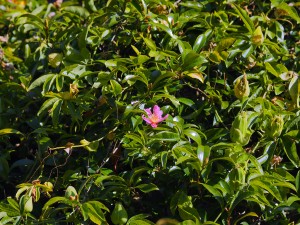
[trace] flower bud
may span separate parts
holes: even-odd
[[[266,132],[267,136],[271,138],[275,138],[279,137],[282,131],[284,125],[284,121],[282,117],[283,116],[275,116],[271,121],[268,127],[267,128]]]
[[[248,82],[246,74],[241,78],[239,78],[236,82],[234,86],[234,92],[236,97],[241,100],[245,97],[248,97],[250,93],[249,83]]]
[[[65,196],[66,198],[73,201],[78,199],[78,195],[76,189],[72,186],[68,186],[67,190],[66,188]]]
[[[239,115],[238,114],[234,121],[231,128],[230,133],[231,140],[236,143],[238,143],[244,146],[248,144],[252,133],[248,128],[248,117],[247,112],[242,111]]]
[[[252,42],[253,44],[258,46],[262,44],[264,41],[264,37],[260,26],[258,26],[254,32],[252,38]]]

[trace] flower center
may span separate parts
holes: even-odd
[[[159,122],[159,119],[157,115],[153,114],[152,116],[151,114],[150,120],[155,123]]]

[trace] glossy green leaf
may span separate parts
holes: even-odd
[[[224,202],[222,194],[219,191],[219,190],[210,185],[206,184],[200,184],[202,185],[208,190],[219,203],[222,209],[224,206]]]
[[[114,211],[113,209],[111,216],[111,219],[113,223],[114,224],[118,225],[122,225],[126,223],[128,219],[128,216],[126,211],[122,204],[123,203],[117,202],[115,205]]]
[[[253,196],[251,195],[255,195],[255,193],[250,191],[238,191],[234,196],[231,201],[230,203],[230,207],[229,209],[231,213],[239,203],[244,200],[247,200],[247,198]]]
[[[150,140],[153,141],[171,141],[169,142],[179,141],[180,139],[179,134],[177,133],[172,132],[168,131],[161,131],[163,132],[159,132],[152,136],[151,136]]]
[[[150,50],[156,51],[156,45],[154,41],[152,39],[148,38],[143,38],[144,41],[147,46]]]
[[[56,75],[54,74],[47,74],[45,75],[44,75],[38,78],[29,86],[27,91],[30,91],[39,86],[43,84],[44,84],[44,82],[48,79],[53,77],[54,76]]]
[[[120,94],[121,94],[122,90],[122,86],[116,81],[114,80],[110,80],[110,84],[112,88],[113,93],[116,97],[117,96]]]
[[[298,76],[294,76],[290,82],[289,85],[288,90],[294,104],[298,107],[299,107],[299,102],[300,86],[300,81]]]
[[[54,126],[57,126],[59,122],[59,118],[62,105],[63,101],[64,100],[58,100],[55,102],[54,103],[51,110],[52,121]]]
[[[298,14],[296,9],[292,6],[289,5],[285,2],[281,2],[280,4],[275,7],[279,9],[286,11],[285,12],[284,14],[292,18],[298,22],[296,23],[300,23],[300,18]]]
[[[254,212],[250,212],[242,216],[237,220],[234,222],[234,225],[235,225],[239,224],[237,223],[243,220],[244,218],[249,217],[260,217]]]
[[[158,190],[159,190],[157,186],[156,185],[152,183],[147,183],[149,184],[140,184],[135,187],[139,189],[143,192],[146,193],[153,191]]]
[[[298,171],[295,179],[295,184],[298,195],[300,192],[300,171]]]
[[[206,43],[206,38],[205,34],[200,34],[195,41],[193,46],[193,50],[196,52],[200,52],[199,51]]]
[[[59,93],[61,90],[62,90],[64,81],[64,76],[59,75],[57,76],[56,77],[56,88]]]
[[[85,202],[82,206],[83,209],[85,209],[87,215],[91,221],[97,224],[101,224],[105,223],[106,220],[104,215],[102,211],[102,203],[95,201],[88,201],[90,202]]]
[[[150,23],[152,26],[162,30],[168,34],[171,38],[176,40],[178,37],[179,36],[174,35],[171,29],[165,25],[159,23],[155,23],[151,22]]]
[[[88,17],[90,13],[85,8],[78,6],[65,6],[67,7],[63,7],[62,10],[65,11],[72,13],[75,13],[73,14],[78,15],[84,18],[87,18]]]
[[[283,137],[281,142],[283,146],[284,150],[285,153],[288,158],[294,165],[297,169],[300,165],[300,161],[295,142],[287,138]]]
[[[252,21],[246,11],[240,7],[240,6],[236,4],[233,4],[232,3],[233,7],[237,13],[244,23],[246,27],[251,34],[254,32],[254,25]]]
[[[185,130],[184,129],[184,134],[189,138],[193,139],[198,145],[201,145],[202,141],[201,142],[201,138],[197,131],[197,130],[190,128]]]
[[[282,201],[282,199],[280,195],[278,190],[276,188],[272,188],[270,184],[266,182],[261,181],[257,179],[250,181],[250,185],[255,185],[260,188],[262,188],[269,192],[272,195],[279,201]]]
[[[202,56],[193,51],[189,51],[183,58],[183,63],[182,68],[183,70],[187,70],[191,69],[196,66],[201,66],[205,61],[206,63],[206,59]]]

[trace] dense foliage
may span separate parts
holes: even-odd
[[[116,0],[71,0],[46,2],[41,0],[1,0],[0,16],[0,224],[125,224],[130,225],[169,224],[196,225],[205,224],[241,225],[258,224],[300,224],[300,177],[299,166],[300,110],[299,106],[300,83],[299,77],[300,33],[299,2],[286,0],[257,1],[229,0],[220,1]]]

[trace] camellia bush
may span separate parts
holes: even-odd
[[[59,0],[47,2],[43,0],[1,0],[0,9],[0,218],[0,224],[45,224],[180,225],[218,224],[223,225],[248,225],[253,224],[285,225],[300,224],[300,161],[299,156],[300,124],[299,81],[300,33],[299,1],[285,0],[258,1],[235,0],[214,1],[156,0]]]

